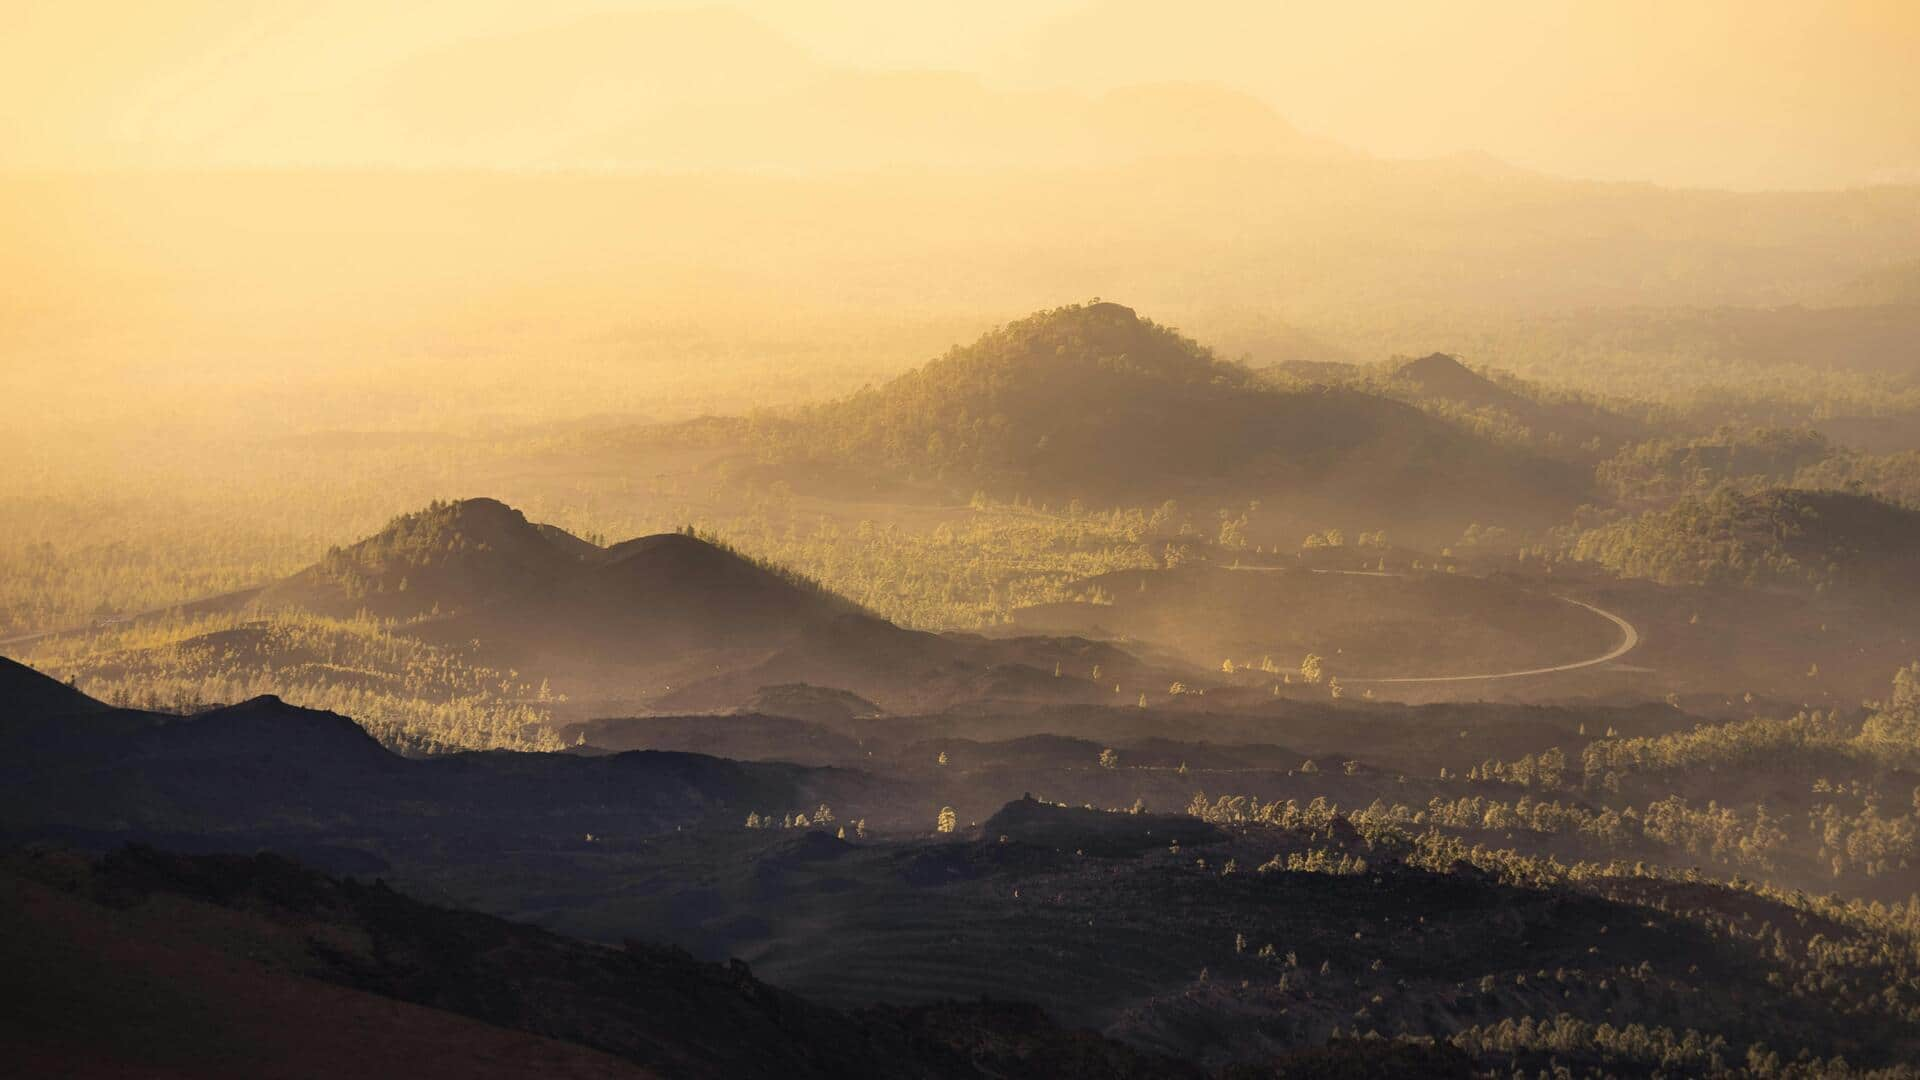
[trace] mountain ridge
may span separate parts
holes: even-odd
[[[1120,503],[1233,493],[1355,505],[1415,518],[1547,520],[1572,508],[1591,481],[1576,468],[1491,441],[1392,398],[1342,386],[1276,387],[1192,340],[1115,302],[1098,301],[1042,311],[1000,327],[872,390],[810,410],[760,436],[771,451],[790,461],[854,461],[952,486]]]

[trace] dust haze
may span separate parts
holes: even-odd
[[[0,45],[0,537],[0,959],[35,981],[0,1033],[29,1072],[66,1075],[1205,1076],[1910,1076],[1920,1047],[1920,243],[1920,11],[1904,3],[1224,3],[738,4],[85,2],[13,5]]]

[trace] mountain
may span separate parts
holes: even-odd
[[[83,745],[109,745],[161,722],[158,716],[136,710],[115,708],[93,698],[68,685],[6,657],[0,656],[0,781],[19,770],[29,770],[68,747]]]
[[[437,503],[395,519],[377,534],[329,553],[321,561],[262,591],[252,604],[258,612],[305,611],[338,617],[363,612],[407,622],[406,632],[434,645],[464,650],[501,671],[514,668],[574,679],[574,685],[630,695],[639,687],[680,680],[688,666],[710,672],[716,663],[748,653],[754,660],[839,617],[858,614],[858,607],[793,574],[760,565],[709,541],[685,534],[645,536],[602,548],[551,526],[532,523],[519,511],[487,497]],[[255,658],[270,668],[273,657]]]
[[[1449,411],[1462,410],[1500,422],[1506,428],[1522,436],[1528,445],[1541,446],[1554,455],[1582,451],[1590,455],[1613,449],[1643,433],[1642,424],[1593,404],[1577,400],[1556,400],[1537,387],[1509,376],[1497,376],[1470,368],[1453,356],[1436,353],[1401,363],[1390,372],[1390,385],[1419,403]]]
[[[4,730],[14,719],[37,719],[43,717],[81,716],[106,712],[110,707],[89,697],[78,690],[8,658],[0,657],[0,730]]]
[[[163,836],[184,833],[224,836],[233,845],[266,834],[311,843],[336,835],[403,838],[451,827],[470,837],[544,836],[546,843],[591,831],[644,834],[713,818],[733,824],[749,812],[809,807],[825,802],[856,807],[877,782],[862,774],[730,761],[696,754],[643,752],[596,757],[499,751],[410,760],[387,751],[356,722],[333,713],[300,708],[269,696],[188,716],[121,711],[124,721],[108,732],[75,725],[60,713],[6,701],[19,719],[9,741],[17,751],[0,760],[0,817],[11,830],[114,837]]]
[[[1486,376],[1467,367],[1456,358],[1445,354],[1436,353],[1402,363],[1393,371],[1392,378],[1431,396],[1458,400],[1471,405],[1510,408],[1526,404],[1527,399],[1501,386]]]
[[[555,527],[530,523],[521,512],[492,499],[480,498],[434,503],[423,510],[397,517],[378,533],[347,547],[331,549],[319,563],[264,590],[253,602],[258,609],[295,609],[347,617],[363,610],[379,617],[406,619],[471,609],[551,583],[577,568],[600,549]]]
[[[611,640],[626,649],[683,649],[689,646],[736,648],[786,640],[820,623],[860,612],[856,605],[797,575],[756,563],[715,543],[687,534],[659,534],[620,542],[569,568],[539,591],[515,596],[495,609],[479,609],[471,619],[455,620],[463,632],[470,624],[483,624],[499,634],[522,626],[571,647]]]
[[[994,638],[968,634],[909,631],[879,619],[849,616],[815,627],[757,663],[725,670],[672,689],[652,702],[657,708],[691,712],[745,708],[774,686],[805,681],[846,689],[896,714],[937,711],[966,703],[978,707],[1078,703],[1112,703],[1114,684],[1160,686],[1193,674],[1150,664],[1114,646],[1077,636],[1033,636]]]
[[[773,437],[790,458],[860,462],[954,485],[1110,503],[1202,495],[1284,497],[1393,514],[1404,521],[1436,516],[1452,521],[1546,518],[1573,506],[1585,484],[1574,469],[1499,446],[1401,402],[1347,388],[1272,388],[1244,367],[1219,360],[1203,346],[1116,303],[1096,302],[1048,310],[1014,322],[872,391],[812,411]]]
[[[344,549],[262,592],[257,607],[340,615],[362,610],[409,621],[398,630],[408,641],[429,647],[418,662],[479,664],[495,673],[537,673],[571,697],[571,712],[610,714],[645,703],[689,711],[763,708],[750,700],[772,688],[810,682],[832,709],[935,707],[981,698],[1093,701],[1106,692],[1087,678],[1052,674],[1059,664],[1084,674],[1099,664],[1116,679],[1145,669],[1124,652],[1082,641],[995,640],[903,630],[797,574],[749,559],[714,541],[681,532],[639,537],[602,549],[551,527],[530,524],[521,513],[489,498],[437,504],[397,519],[379,534]],[[322,671],[326,659],[301,642],[242,628],[193,638],[156,657],[235,657],[271,684],[277,671],[295,668],[328,682],[377,683],[389,673]],[[156,674],[139,656],[115,656],[113,671],[121,680]],[[376,666],[379,656],[355,653]]]
[[[1605,524],[1579,535],[1572,548],[1576,558],[1597,562],[1624,576],[1650,578],[1665,583],[1770,585],[1904,603],[1920,594],[1920,512],[1870,496],[1839,492],[1771,489],[1748,493],[1724,487],[1708,495],[1683,497],[1671,506]]]
[[[660,697],[721,673],[753,668],[808,642],[842,641],[844,624],[859,624],[873,640],[896,641],[910,633],[862,612],[856,605],[796,575],[754,562],[712,542],[683,534],[664,534],[622,542],[535,588],[459,615],[418,624],[413,631],[427,640],[452,646],[472,642],[492,666],[540,672],[577,700],[600,702],[596,709],[611,710]],[[809,678],[870,696],[871,680],[858,681],[866,667],[859,656],[810,650],[818,665],[793,677],[760,679],[735,699],[703,701],[702,708],[738,706],[758,686]]]
[[[269,692],[355,714],[389,746],[411,753],[466,747],[536,748],[545,718],[567,721],[668,707],[685,712],[740,710],[786,715],[828,716],[942,707],[964,700],[1103,701],[1113,690],[1091,673],[1162,683],[1191,675],[1148,668],[1124,652],[1081,640],[995,639],[907,631],[790,571],[744,557],[719,543],[682,532],[641,537],[603,548],[528,521],[521,513],[489,498],[433,504],[261,591],[252,614],[237,615],[235,624],[161,644],[98,652],[74,667],[118,700],[181,710]],[[303,621],[306,611],[337,617],[367,611],[396,623]]]

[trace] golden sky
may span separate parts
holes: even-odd
[[[605,0],[281,0],[0,0],[0,167],[352,166],[795,171],[1071,165],[1166,153],[1329,153],[1328,142],[1386,158],[1486,154],[1528,169],[1570,176],[1759,190],[1920,181],[1920,4],[1910,0],[1456,0],[1452,2],[1269,2],[773,0],[718,7]]]

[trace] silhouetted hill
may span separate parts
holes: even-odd
[[[756,660],[826,622],[857,612],[857,607],[802,578],[749,560],[708,541],[678,532],[631,539],[603,549],[553,527],[530,523],[521,512],[489,498],[443,503],[397,518],[378,534],[330,553],[324,560],[262,592],[258,607],[343,616],[361,611],[412,621],[406,631],[435,644],[476,652],[477,658],[503,671],[515,667],[565,679],[586,696],[634,697],[741,660]]]
[[[1120,651],[1082,641],[998,641],[904,630],[802,576],[686,532],[645,536],[602,549],[540,526],[492,499],[432,506],[272,587],[260,602],[268,607],[340,615],[363,609],[407,620],[390,635],[363,642],[333,625],[280,634],[264,621],[98,658],[92,673],[136,685],[218,659],[221,674],[252,690],[314,684],[445,701],[472,692],[472,683],[433,677],[450,668],[496,684],[519,678],[528,697],[543,679],[566,697],[571,716],[613,715],[660,707],[689,712],[748,708],[763,688],[810,683],[836,699],[805,706],[839,711],[936,707],[973,699],[1093,700],[1097,689],[1087,678],[1054,678],[1055,665],[1072,662],[1083,675],[1100,663],[1117,678],[1140,664]]]
[[[1468,368],[1453,356],[1435,353],[1402,363],[1393,371],[1393,377],[1431,395],[1450,398],[1478,405],[1510,406],[1524,404],[1527,399],[1504,388],[1485,376]]]
[[[566,725],[559,731],[561,742],[612,751],[654,750],[699,753],[739,760],[774,760],[806,765],[850,765],[863,760],[859,742],[818,722],[785,716],[745,713],[736,715],[603,718]]]
[[[0,1017],[9,1074],[84,1077],[224,1075],[275,1078],[334,1076],[642,1078],[661,1075],[631,1062],[516,1025],[503,1025],[423,1003],[417,988],[447,953],[422,953],[410,988],[376,985],[348,954],[314,946],[304,929],[351,934],[377,930],[384,943],[460,926],[456,916],[414,904],[384,890],[328,881],[276,857],[192,860],[131,849],[93,866],[71,855],[7,855],[0,864],[0,957],[14,972],[34,972],[31,989]]]
[[[1010,802],[981,824],[981,836],[992,841],[1004,836],[1007,840],[1110,858],[1137,856],[1149,850],[1175,845],[1191,846],[1221,842],[1227,838],[1219,828],[1188,815],[1136,814],[1114,814],[1081,807],[1061,806],[1027,797]]]
[[[855,717],[876,715],[882,711],[877,704],[844,690],[801,683],[789,683],[763,687],[741,706],[742,712],[820,721],[844,721]]]
[[[622,647],[683,648],[691,644],[739,646],[783,640],[820,622],[859,611],[855,605],[802,578],[754,562],[695,536],[675,533],[641,537],[613,545],[590,561],[554,579],[550,588],[481,613],[481,622],[529,626],[566,637],[617,642]]]
[[[165,721],[164,717],[135,710],[114,708],[25,665],[0,656],[0,778],[13,771],[31,769],[40,760],[63,753],[69,747],[84,745],[106,745]]]
[[[1397,401],[1345,388],[1278,389],[1194,342],[1118,304],[1098,302],[1041,312],[998,329],[877,389],[816,410],[778,434],[791,457],[865,463],[959,485],[980,485],[1004,491],[1128,502],[1207,492],[1335,497],[1345,505],[1389,508],[1400,518],[1540,515],[1571,506],[1585,485],[1575,471],[1498,446]]]
[[[644,833],[716,818],[733,824],[751,809],[812,806],[824,801],[854,805],[878,782],[860,774],[738,762],[695,754],[642,752],[599,757],[499,751],[410,760],[390,753],[349,718],[262,698],[189,716],[120,711],[128,721],[107,732],[69,723],[62,715],[24,713],[9,742],[19,750],[0,761],[0,817],[12,830],[132,836],[181,834],[323,836],[335,833],[404,836],[415,830],[451,827],[478,838],[536,834],[576,837],[585,831]]]
[[[8,658],[0,657],[0,730],[4,730],[14,719],[89,715],[109,711],[108,706],[87,696],[78,690]]]
[[[1111,701],[1113,681],[1159,685],[1182,675],[1146,663],[1112,645],[1077,637],[988,638],[974,635],[909,631],[872,617],[845,616],[814,627],[758,663],[707,676],[665,694],[654,702],[658,708],[691,711],[741,708],[768,685],[803,681],[845,688],[893,713],[935,711],[964,703],[991,705]]]
[[[797,575],[754,562],[706,540],[683,534],[665,534],[628,540],[568,569],[539,586],[452,617],[424,622],[412,629],[425,639],[456,647],[473,643],[492,666],[542,672],[577,700],[597,701],[606,709],[629,707],[716,675],[754,667],[787,650],[843,640],[835,628],[851,620],[870,627],[872,640],[896,643],[910,633],[864,613],[854,604]],[[777,682],[813,681],[868,692],[849,672],[864,668],[862,657],[809,647],[812,669],[754,681],[749,690]],[[745,693],[722,702],[707,700],[697,708],[731,707],[745,700]]]
[[[347,616],[363,610],[378,616],[402,619],[467,610],[530,590],[572,572],[600,549],[555,527],[530,523],[521,512],[487,497],[435,503],[425,509],[396,518],[375,535],[347,547],[332,549],[319,563],[263,591],[253,603],[263,609],[295,608],[322,614]]]

